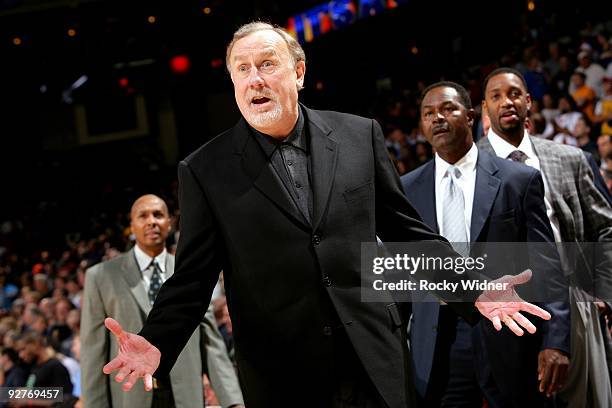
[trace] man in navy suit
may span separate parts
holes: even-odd
[[[546,215],[543,182],[539,172],[531,168],[479,151],[473,141],[471,130],[474,114],[468,93],[461,85],[451,82],[439,82],[425,89],[420,112],[422,131],[436,151],[435,159],[401,178],[409,200],[427,224],[452,242],[472,242],[472,256],[477,242],[554,242],[553,233]],[[569,366],[569,305],[565,302],[553,302],[540,305],[549,310],[554,318],[544,324],[539,336],[529,338],[512,336],[508,330],[493,337],[490,325],[480,323],[472,327],[445,305],[435,302],[414,303],[411,330],[411,345],[417,391],[423,406],[455,406],[480,407],[484,396],[490,407],[546,406],[552,393],[562,386]],[[553,248],[553,258],[548,260],[561,280],[559,261]]]

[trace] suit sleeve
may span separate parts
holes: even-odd
[[[596,298],[608,301],[612,300],[612,208],[595,186],[593,179],[593,173],[585,157],[580,154],[580,164],[578,168],[578,176],[576,180],[578,194],[583,212],[585,241],[595,243],[591,254],[591,261],[594,266],[595,272],[593,279],[594,294]]]
[[[234,405],[244,405],[244,401],[234,366],[228,356],[228,352],[222,336],[217,327],[213,312],[212,306],[210,306],[204,317],[200,325],[201,333],[201,338],[205,349],[206,361],[208,369],[208,375],[213,389],[222,407],[228,407]]]
[[[535,253],[530,254],[535,276],[534,283],[546,286],[540,286],[542,292],[546,291],[551,300],[550,302],[540,303],[539,306],[547,310],[552,316],[551,320],[542,322],[543,336],[541,349],[557,349],[570,356],[570,307],[568,301],[564,299],[568,292],[567,283],[563,274],[559,257],[554,242],[554,237],[544,202],[544,186],[540,171],[533,171],[523,201],[523,210],[526,218],[527,234],[527,242],[542,243],[533,246]],[[538,277],[544,278],[540,281]],[[545,245],[550,242],[550,246]]]
[[[383,132],[378,123],[373,120],[372,124],[373,144],[376,179],[375,187],[376,225],[376,233],[383,242],[407,242],[428,241],[435,249],[432,255],[446,257],[460,257],[452,248],[446,239],[430,230],[422,221],[418,213],[409,202],[405,195],[398,175],[385,147]],[[473,303],[480,294],[459,290],[455,293],[447,292],[435,294],[443,300],[448,301],[455,311],[469,321],[473,322],[478,319]],[[445,279],[457,281],[461,279],[460,275],[453,273],[438,276],[428,277],[429,280],[440,281]],[[425,278],[421,276],[417,278]]]
[[[188,340],[200,323],[208,307],[212,293],[222,267],[220,256],[220,238],[212,210],[203,188],[189,164],[183,161],[178,166],[179,194],[179,204],[181,212],[180,229],[180,236],[177,249],[175,272],[163,285],[142,330],[139,334],[143,336],[159,349],[161,353],[160,365],[155,374],[157,376],[167,376]]]
[[[102,369],[109,358],[110,344],[109,332],[104,325],[106,314],[98,283],[99,273],[103,271],[99,265],[91,268],[87,271],[84,288],[81,324],[80,333],[83,350],[81,361],[82,374],[81,379],[81,392],[84,406],[101,408],[110,407],[109,382],[109,376],[103,374]]]

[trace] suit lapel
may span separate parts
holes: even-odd
[[[331,137],[332,130],[316,112],[302,106],[303,110],[306,114],[306,119],[308,122],[308,131],[310,135],[311,160],[313,187],[313,210],[314,214],[313,223],[313,231],[317,229],[321,222],[325,214],[328,205],[336,169],[339,146],[337,142]]]
[[[540,142],[537,138],[530,137],[534,151],[539,160],[541,172],[547,180],[547,185],[553,197],[562,193],[556,188],[562,184],[555,182],[561,175],[554,171],[554,169],[560,169],[563,167],[560,161],[560,157],[553,152],[547,149],[545,144]],[[555,202],[554,198],[552,201]]]
[[[498,168],[493,161],[491,156],[487,152],[480,151],[478,156],[474,198],[473,203],[470,233],[470,241],[476,242],[489,215],[498,192],[501,182],[499,178],[494,175],[498,172]]]
[[[406,192],[415,206],[426,224],[436,232],[439,233],[439,227],[437,223],[436,203],[435,190],[435,160],[431,160],[423,166],[423,170],[421,174],[417,179],[410,191]]]
[[[121,275],[127,283],[131,293],[141,309],[145,312],[145,317],[150,312],[151,308],[147,293],[142,282],[142,275],[135,256],[133,248],[124,259],[122,266],[122,271]]]
[[[234,150],[234,154],[241,155],[241,165],[253,182],[255,187],[285,213],[305,227],[309,227],[304,217],[293,201],[286,189],[282,181],[274,169],[272,164],[266,157],[261,147],[253,136],[243,117],[233,130]]]

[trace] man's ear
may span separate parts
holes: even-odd
[[[296,72],[296,78],[297,86],[298,90],[299,90],[303,89],[304,85],[304,81],[306,69],[305,62],[303,61],[298,61],[296,64],[295,68]]]
[[[529,93],[527,93],[526,96],[527,106],[527,110],[529,110],[530,111],[532,103],[531,101],[531,97]]]
[[[472,127],[474,123],[475,117],[475,110],[472,108],[471,108],[467,110],[466,115],[468,119],[468,123],[470,127]]]

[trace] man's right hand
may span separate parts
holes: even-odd
[[[111,318],[106,318],[104,322],[106,327],[111,331],[116,338],[119,345],[118,353],[116,357],[103,367],[103,373],[109,374],[119,369],[115,379],[118,383],[126,380],[122,387],[124,391],[130,391],[139,378],[143,378],[145,389],[147,391],[151,391],[153,387],[153,374],[158,367],[160,362],[161,352],[143,337],[133,333],[125,332],[117,321]]]

